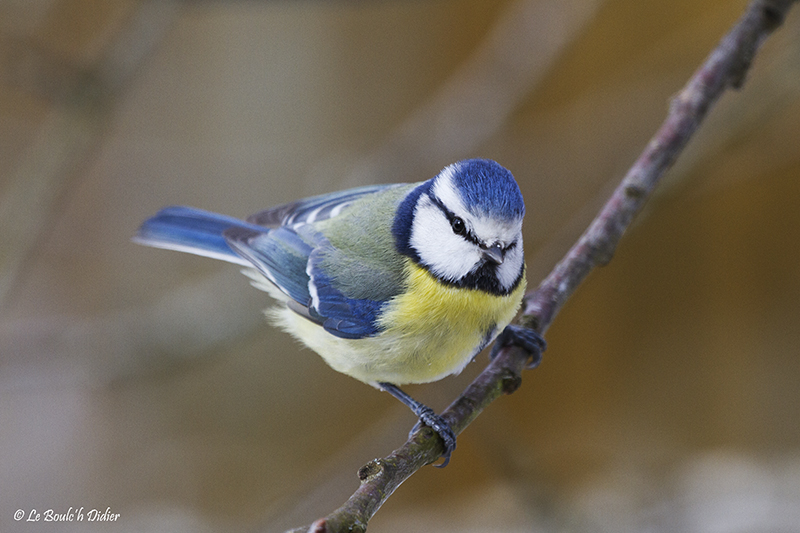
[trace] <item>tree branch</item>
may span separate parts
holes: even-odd
[[[780,25],[795,0],[753,0],[734,27],[723,39],[671,103],[667,118],[590,226],[537,289],[526,295],[520,324],[542,333],[547,329],[565,302],[591,270],[609,262],[621,237],[653,191],[659,180],[675,161],[711,107],[726,89],[741,87],[757,50],[765,38]],[[296,531],[330,532],[347,531],[365,531],[369,520],[400,484],[420,468],[437,460],[443,451],[439,438],[428,427],[422,427],[402,446],[383,459],[373,460],[359,470],[360,486],[344,505],[326,517]],[[521,374],[531,355],[516,346],[504,349],[442,414],[456,434],[460,433],[493,401],[503,394],[513,393],[521,383]]]

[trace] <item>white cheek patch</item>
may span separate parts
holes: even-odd
[[[502,264],[498,266],[496,272],[499,283],[504,290],[509,290],[517,280],[521,270],[524,259],[524,253],[522,243],[522,237],[519,233],[516,246],[510,249],[506,252],[504,260]]]
[[[480,251],[473,245],[454,233],[446,216],[427,196],[423,196],[415,209],[410,238],[410,244],[417,252],[422,263],[428,267],[436,276],[455,281],[468,274],[481,259]]]

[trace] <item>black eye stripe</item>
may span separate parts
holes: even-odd
[[[444,213],[451,226],[455,229],[454,225],[457,218],[464,226],[464,230],[461,232],[455,232],[469,242],[474,244],[480,246],[480,242],[477,238],[466,226],[463,220],[447,208],[440,199],[433,195],[429,195],[430,200]]]
[[[446,207],[442,201],[437,197],[432,195],[428,195],[431,202],[439,208],[447,218],[452,228],[456,219],[461,220],[462,224],[464,224],[464,231],[460,232],[456,232],[454,227],[454,233],[461,236],[469,242],[483,248],[484,246],[480,241],[466,226],[462,218],[456,215]],[[517,242],[515,240],[501,249],[505,253],[517,246]]]

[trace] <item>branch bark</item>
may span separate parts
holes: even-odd
[[[787,12],[797,0],[752,0],[737,23],[712,52],[682,90],[673,99],[666,119],[589,227],[538,288],[526,295],[520,323],[543,334],[566,301],[591,270],[610,261],[620,239],[655,188],[660,179],[675,161],[712,106],[724,91],[741,87],[754,57],[763,41],[782,23]],[[427,427],[421,427],[406,443],[383,459],[375,459],[359,470],[360,486],[344,505],[329,515],[295,531],[331,532],[346,531],[350,532],[365,531],[369,520],[400,484],[423,466],[435,462],[444,450],[436,434]],[[504,349],[450,406],[442,414],[456,434],[460,433],[493,401],[502,395],[514,392],[521,385],[521,374],[531,355],[516,346]]]

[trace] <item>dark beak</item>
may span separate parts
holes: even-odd
[[[504,259],[504,254],[502,248],[499,244],[493,244],[493,245],[482,249],[483,255],[488,259],[497,264],[502,264]]]

